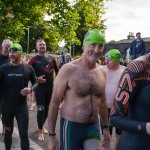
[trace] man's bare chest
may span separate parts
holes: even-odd
[[[82,74],[78,74],[78,76],[74,76],[74,79],[72,81],[73,88],[75,93],[76,93],[77,96],[85,96],[89,95],[99,97],[101,96],[104,86],[105,88],[105,83],[104,78],[100,75],[102,74],[92,73],[80,73]]]

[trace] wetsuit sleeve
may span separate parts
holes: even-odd
[[[119,84],[115,97],[114,103],[111,109],[110,121],[113,126],[120,129],[132,132],[137,132],[135,133],[141,132],[146,133],[146,122],[143,122],[137,121],[131,118],[128,114],[129,106],[130,106],[129,104],[136,100],[136,97],[139,91],[142,86],[142,82],[143,82],[142,78],[143,74],[144,66],[143,62],[133,61],[124,71],[120,79]],[[134,111],[133,109],[132,107],[132,111]]]
[[[59,68],[55,59],[53,58],[54,69],[57,76],[59,69]]]
[[[28,66],[30,67],[30,80],[32,84],[32,90],[34,91],[38,85],[37,80],[34,69],[33,70],[32,66]]]
[[[33,66],[34,60],[35,62],[35,57],[34,57],[30,58],[30,60],[28,62],[29,65]]]

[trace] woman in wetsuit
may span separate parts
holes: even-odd
[[[150,53],[148,54],[140,57],[129,64],[123,73],[121,77],[118,89],[115,98],[114,104],[112,108],[111,109],[111,124],[116,127],[121,129],[124,130],[121,135],[117,148],[117,150],[150,150],[150,130],[149,132],[150,124],[150,71]]]

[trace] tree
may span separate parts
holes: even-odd
[[[0,38],[10,38],[14,41],[20,41],[20,39],[25,39],[27,42],[26,38],[28,26],[35,26],[39,24],[43,24],[44,22],[43,17],[43,13],[45,13],[45,9],[47,3],[40,0],[40,2],[39,0],[40,5],[38,5],[36,0],[31,0],[27,2],[28,1],[22,0],[1,0],[0,3]],[[44,5],[45,7],[43,7]]]
[[[82,45],[85,33],[90,29],[93,28],[97,28],[101,30],[104,34],[106,27],[104,24],[105,20],[102,19],[102,17],[105,12],[104,5],[104,1],[102,0],[78,0],[74,7],[77,9],[80,17],[80,24],[77,30],[76,29],[77,36],[80,41],[80,46],[77,46],[76,44],[76,51],[82,53]]]
[[[102,20],[102,16],[105,12],[103,7],[104,5],[103,0],[74,0],[72,3],[67,0],[37,0],[28,0],[30,1],[22,0],[0,0],[0,37],[1,39],[10,37],[14,41],[18,41],[22,45],[24,50],[26,51],[28,38],[28,28],[30,32],[29,42],[30,48],[30,53],[35,47],[35,43],[37,39],[41,38],[45,39],[49,51],[57,51],[59,42],[65,38],[66,46],[70,48],[70,46],[75,44],[78,45],[82,45],[83,37],[86,31],[90,28],[97,28],[105,30],[104,20]],[[45,14],[48,14],[50,18],[49,20],[45,20]]]
[[[107,43],[108,44],[115,44],[117,42],[114,40],[112,40]]]

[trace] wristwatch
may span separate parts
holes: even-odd
[[[108,123],[107,125],[103,125],[102,128],[109,128],[110,126]]]
[[[56,134],[57,133],[52,133],[48,132],[48,135],[51,136],[55,136]]]

